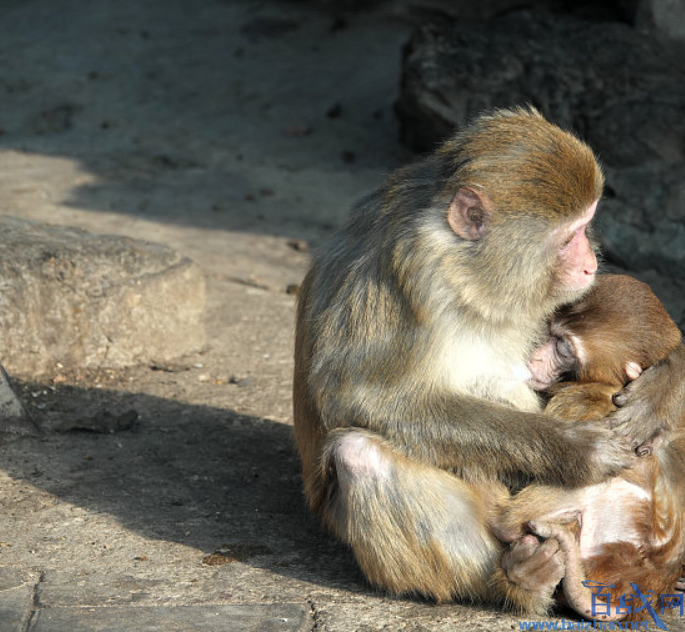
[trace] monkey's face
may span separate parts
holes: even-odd
[[[553,231],[548,241],[547,247],[556,253],[555,274],[555,286],[559,295],[572,299],[577,298],[590,289],[594,281],[598,266],[595,251],[589,235],[589,226],[595,214],[598,203],[597,199],[583,214],[580,218]]]
[[[546,341],[535,350],[528,364],[532,377],[529,383],[536,390],[544,390],[565,377],[573,378],[580,366],[573,340],[564,335],[551,335]]]
[[[454,275],[463,295],[472,295],[477,306],[486,305],[490,320],[495,310],[493,306],[499,307],[504,319],[515,313],[534,314],[540,312],[546,315],[558,306],[578,300],[593,285],[598,265],[589,229],[595,214],[598,200],[594,200],[582,213],[575,213],[565,219],[554,216],[545,218],[536,212],[519,212],[514,206],[506,205],[499,209],[484,191],[478,188],[463,186],[456,192],[448,208],[447,223],[461,241],[457,243],[454,269],[464,268],[464,272]],[[464,289],[468,284],[470,291]]]

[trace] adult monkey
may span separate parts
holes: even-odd
[[[350,544],[369,581],[397,593],[419,593],[440,600],[455,598],[505,602],[528,612],[545,610],[564,570],[556,539],[514,542],[507,550],[489,531],[490,511],[504,483],[517,487],[535,481],[572,487],[598,482],[632,462],[630,443],[642,443],[656,431],[656,421],[639,413],[658,397],[653,392],[660,379],[653,375],[646,393],[633,395],[641,409],[629,403],[623,411],[630,418],[618,428],[631,439],[623,442],[606,424],[556,424],[540,412],[540,402],[528,383],[527,358],[546,333],[546,321],[555,308],[579,297],[591,286],[598,265],[586,233],[603,188],[603,176],[590,149],[573,136],[548,123],[534,110],[515,109],[478,118],[429,157],[390,176],[383,186],[359,204],[350,220],[315,259],[301,289],[297,320],[294,386],[295,435],[302,462],[305,491],[311,507],[334,533]]]

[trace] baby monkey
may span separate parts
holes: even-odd
[[[629,382],[639,377],[643,370],[663,360],[680,342],[680,330],[647,285],[627,275],[599,275],[592,290],[582,300],[559,309],[550,325],[550,338],[537,349],[530,362],[529,367],[533,376],[532,383],[536,390],[545,390],[551,398],[544,411],[552,415],[566,420],[594,421],[603,418],[615,410],[613,396]]]
[[[602,484],[571,490],[534,484],[504,502],[495,531],[505,541],[555,537],[564,556],[566,571],[561,585],[566,603],[582,615],[600,620],[621,620],[627,615],[615,613],[619,596],[636,594],[630,583],[638,585],[641,592],[654,599],[655,609],[660,608],[658,594],[672,594],[681,574],[685,548],[685,494],[682,483],[685,478],[685,419],[676,428],[665,428],[655,438],[637,448],[638,464]],[[550,326],[551,336],[534,354],[529,366],[536,390],[546,389],[550,399],[544,411],[565,421],[598,422],[616,409],[613,397],[649,367],[661,361],[680,344],[681,333],[647,285],[624,275],[602,275],[585,298],[558,311]],[[607,614],[592,613],[593,591],[596,604],[605,604],[597,589],[584,587],[585,579],[608,586],[600,592],[612,595],[611,603],[600,609]],[[637,620],[648,611],[626,617]],[[641,606],[641,600],[635,596],[631,604]]]

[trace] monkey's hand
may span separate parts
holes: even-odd
[[[574,456],[586,446],[582,456],[582,461],[589,466],[590,472],[582,484],[596,484],[618,474],[624,469],[634,465],[636,457],[631,442],[622,436],[617,434],[607,423],[599,422],[595,423],[560,423],[560,428],[564,433],[567,444],[567,457],[565,461],[567,472],[570,476]]]
[[[650,441],[657,435],[674,430],[685,421],[685,347],[681,345],[677,348],[662,362],[644,371],[641,376],[626,386],[621,392],[614,396],[614,403],[619,409],[608,417],[610,425],[617,433],[626,438],[634,449]]]

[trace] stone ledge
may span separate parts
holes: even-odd
[[[119,367],[157,360],[166,360],[198,350],[205,344],[204,322],[205,284],[201,271],[191,260],[162,245],[125,237],[94,235],[77,228],[56,226],[0,215],[0,361],[11,374],[39,374],[51,371],[58,361],[68,367]]]
[[[302,632],[310,627],[309,607],[297,604],[241,604],[237,605],[222,605],[137,607],[115,606],[110,607],[76,608],[72,607],[44,609],[38,611],[32,630],[36,632],[62,630],[69,630],[73,632],[94,632],[99,630],[122,631],[135,630],[139,632],[166,632],[172,630],[201,630],[205,632]]]

